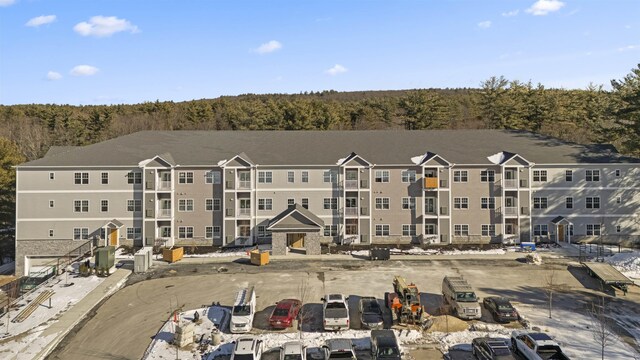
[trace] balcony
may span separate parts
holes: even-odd
[[[346,207],[345,210],[345,216],[350,216],[354,217],[358,215],[358,208],[356,207]]]
[[[170,218],[171,216],[171,209],[159,209],[158,212],[158,217],[161,218]]]
[[[249,208],[242,208],[240,209],[239,210],[239,216],[250,216],[251,214],[251,209]]]
[[[424,188],[427,189],[437,189],[438,187],[438,179],[434,177],[428,177],[424,178]]]
[[[507,216],[516,216],[518,215],[518,211],[517,207],[504,207],[504,215]]]
[[[358,180],[345,180],[345,189],[358,189]]]
[[[517,179],[505,179],[504,181],[504,185],[505,189],[517,189],[518,187],[518,183]]]
[[[238,186],[239,189],[250,189],[251,187],[251,181],[239,181]]]
[[[171,191],[172,183],[170,180],[165,180],[163,181],[159,181],[157,184],[157,190]]]

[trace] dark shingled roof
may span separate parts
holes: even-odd
[[[640,159],[626,157],[618,153],[612,145],[579,145],[544,136],[522,131],[494,130],[433,130],[417,131],[395,130],[369,131],[144,131],[58,153],[54,152],[43,158],[22,164],[26,166],[135,166],[141,161],[152,158],[156,155],[170,153],[175,163],[182,166],[197,165],[215,166],[220,160],[228,160],[243,152],[257,165],[335,165],[337,161],[354,153],[373,164],[387,164],[412,165],[411,158],[429,152],[437,154],[453,164],[490,164],[487,157],[502,151],[519,154],[529,161],[540,164],[607,163],[639,163]]]

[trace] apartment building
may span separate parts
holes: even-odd
[[[303,248],[309,253],[319,253],[320,243],[385,244],[430,243],[437,244],[529,241],[536,237],[572,242],[586,238],[639,239],[640,160],[623,156],[610,145],[577,145],[526,132],[487,130],[428,131],[145,131],[82,147],[54,147],[42,158],[17,166],[16,236],[17,274],[27,274],[29,268],[89,241],[114,245],[236,245],[253,243],[257,240],[272,241],[274,253],[285,254],[288,248]]]

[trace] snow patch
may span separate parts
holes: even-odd
[[[640,252],[634,251],[630,252],[626,252],[618,253],[606,258],[605,261],[613,266],[626,276],[630,278],[640,279]]]

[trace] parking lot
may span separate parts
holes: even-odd
[[[346,261],[280,260],[263,267],[252,266],[242,261],[210,264],[180,263],[155,269],[151,274],[140,275],[132,279],[132,283],[108,299],[96,312],[93,317],[83,323],[80,331],[73,332],[49,358],[56,359],[112,358],[125,359],[141,358],[154,335],[175,308],[193,309],[216,302],[231,306],[238,288],[251,285],[256,287],[258,313],[252,330],[257,334],[268,332],[265,320],[276,302],[284,298],[298,298],[303,300],[311,310],[310,331],[320,331],[316,327],[321,326],[321,297],[327,293],[342,293],[350,296],[352,324],[360,324],[354,312],[359,296],[374,296],[381,300],[385,293],[391,291],[393,276],[400,275],[417,285],[428,313],[437,314],[441,301],[441,283],[444,275],[462,275],[473,285],[479,298],[492,295],[506,296],[514,300],[516,307],[520,303],[540,307],[540,311],[545,311],[546,298],[542,290],[545,275],[552,271],[567,294],[556,296],[555,308],[573,309],[584,304],[599,286],[585,274],[568,269],[568,260],[560,258],[545,259],[545,266],[529,265],[510,257],[488,259],[474,257],[467,259],[406,260],[382,262],[355,260]],[[440,353],[432,349],[437,345],[417,344],[408,351],[416,359],[443,358]],[[638,292],[630,292],[629,297],[619,300],[632,312],[639,302]]]

